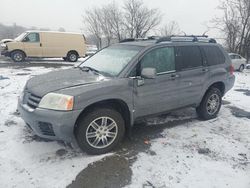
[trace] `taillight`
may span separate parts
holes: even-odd
[[[231,64],[229,68],[230,75],[233,75],[234,71],[234,68]]]

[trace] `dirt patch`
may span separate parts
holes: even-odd
[[[77,175],[76,180],[72,182],[73,183],[67,187],[69,188],[77,188],[81,187],[88,188],[119,188],[123,187],[131,182],[132,171],[129,166],[129,161],[124,157],[117,155],[114,155],[106,157],[105,158],[101,160],[91,164]]]
[[[62,156],[66,155],[68,152],[68,151],[64,149],[60,149],[56,151],[56,155],[61,157]]]
[[[198,151],[199,154],[203,154],[206,155],[212,152],[210,150],[209,148],[199,148]]]
[[[32,74],[30,73],[18,73],[15,75],[20,76],[24,76]]]
[[[242,92],[247,96],[250,96],[250,90],[246,89],[235,89],[235,91]]]
[[[8,127],[12,126],[13,125],[17,125],[17,122],[16,122],[12,120],[9,120],[5,121],[4,125]]]
[[[145,120],[145,122],[135,125],[132,131],[131,137],[126,137],[124,141],[119,145],[115,151],[115,155],[110,156],[105,158],[90,165],[78,174],[75,180],[67,187],[70,188],[80,187],[93,188],[91,187],[100,188],[118,188],[130,184],[132,176],[132,172],[131,167],[136,160],[138,152],[144,152],[150,155],[158,155],[150,149],[151,145],[151,140],[153,139],[162,137],[162,131],[167,128],[172,128],[176,126],[184,125],[188,122],[192,121],[197,117],[193,117],[193,116],[186,119],[181,120],[177,120],[166,121],[163,124],[161,119],[159,120],[159,124],[150,124],[153,122],[150,121],[148,126]],[[187,114],[190,114],[190,109],[185,109],[183,113],[187,112]],[[175,113],[171,113],[169,116],[173,117]],[[98,179],[96,177],[98,173]]]
[[[230,108],[232,113],[235,117],[242,118],[246,118],[250,119],[250,112],[244,110],[234,106],[230,106],[227,108]]]

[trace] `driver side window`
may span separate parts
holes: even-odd
[[[149,52],[142,58],[137,66],[132,71],[130,75],[133,76],[140,76],[141,72],[143,68],[155,68],[157,73],[159,74],[171,71],[175,71],[175,61],[174,48],[172,47],[164,47],[160,48],[154,49],[153,50]]]
[[[24,39],[23,42],[40,42],[40,40],[39,33],[32,33],[28,34]]]

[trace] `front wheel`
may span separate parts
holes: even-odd
[[[122,139],[124,135],[125,129],[125,124],[123,118],[120,113],[112,109],[106,108],[102,108],[100,109],[96,109],[92,111],[84,116],[78,121],[77,126],[75,133],[76,139],[80,148],[90,154],[101,154],[106,153],[112,150]]]
[[[11,53],[11,57],[14,62],[20,62],[24,61],[25,57],[25,54],[21,51],[14,51]]]
[[[205,95],[203,98],[201,103],[200,104],[196,109],[198,116],[203,119],[206,120],[212,119],[216,117],[221,107],[222,100],[222,96],[221,91],[217,88],[211,88]]]

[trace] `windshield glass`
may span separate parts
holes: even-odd
[[[88,59],[80,65],[80,67],[84,67],[84,66],[92,68],[96,70],[105,75],[113,76],[117,76],[125,67],[132,59],[141,49],[141,47],[135,46],[131,46],[119,45],[121,46],[115,45],[117,46],[112,46],[104,49],[99,52]]]
[[[14,40],[19,41],[20,41],[25,37],[27,33],[25,32],[23,33],[14,39]]]

